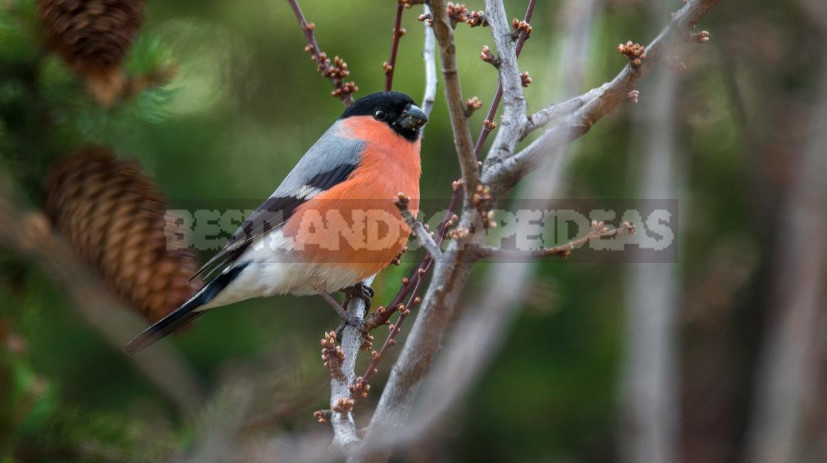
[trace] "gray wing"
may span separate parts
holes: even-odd
[[[272,230],[281,227],[293,214],[297,208],[313,197],[345,180],[357,166],[365,143],[355,140],[341,137],[337,134],[340,129],[340,121],[337,121],[305,154],[272,195],[247,218],[231,237],[225,246],[191,277],[194,278],[208,270],[207,277],[233,263],[257,239]]]

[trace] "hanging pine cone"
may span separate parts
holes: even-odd
[[[63,160],[52,168],[46,180],[47,197],[45,210],[54,225],[84,259],[97,268],[110,286],[149,321],[156,321],[187,300],[201,285],[200,280],[191,284],[186,281],[198,268],[195,252],[191,248],[168,250],[165,228],[167,222],[164,199],[152,180],[141,173],[138,162],[116,159],[111,150],[100,148],[87,148]]]
[[[123,93],[126,82],[121,66],[143,21],[143,12],[147,0],[38,0],[38,13],[44,25],[48,45],[53,49],[81,76],[86,79],[90,91],[101,104],[110,105]]]

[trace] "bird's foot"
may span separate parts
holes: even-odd
[[[370,310],[371,302],[374,292],[372,288],[362,283],[359,283],[350,287],[344,289],[345,297],[342,307],[344,312],[342,316],[343,321],[336,330],[337,340],[341,342],[343,330],[347,326],[351,326],[356,328],[364,334],[366,334],[364,318],[355,317],[347,311],[349,304],[355,297],[363,300],[365,304],[365,317]]]
[[[371,302],[374,292],[372,288],[360,282],[350,287],[344,289],[345,297],[343,305],[346,309],[352,299],[357,298],[362,299],[364,302],[366,307],[365,314],[369,312],[371,306]]]

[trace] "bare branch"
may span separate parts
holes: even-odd
[[[486,119],[491,123],[496,112],[496,107],[499,97],[503,98],[503,114],[499,124],[500,128],[488,156],[496,158],[508,156],[512,153],[519,139],[519,133],[525,124],[527,107],[522,88],[522,80],[517,63],[517,57],[531,30],[528,24],[532,16],[536,0],[530,1],[524,21],[518,25],[519,35],[516,43],[507,19],[507,15],[502,0],[486,0],[486,15],[497,49],[499,57],[499,81],[498,90],[490,111]],[[484,128],[477,145],[480,150],[486,135]]]
[[[317,70],[325,77],[329,79],[334,86],[334,90],[330,95],[340,98],[343,104],[346,106],[350,105],[353,101],[352,93],[358,92],[358,88],[354,82],[346,82],[345,78],[349,76],[349,72],[347,64],[344,60],[336,56],[332,63],[326,53],[322,52],[315,38],[315,24],[307,21],[298,3],[298,0],[287,0],[299,22],[308,45],[304,49],[311,54],[311,59],[318,64]]]
[[[415,271],[407,278],[403,280],[403,284],[396,296],[386,309],[381,307],[369,317],[365,325],[365,330],[372,330],[379,326],[386,324],[390,318],[396,311],[400,304],[413,290],[421,279],[423,279],[433,267],[433,257],[429,254],[427,254]],[[456,225],[458,219],[455,214],[460,201],[462,185],[462,181],[455,181],[453,187],[453,194],[440,226],[436,244],[441,245],[452,226]]]
[[[370,388],[369,382],[370,378],[378,372],[378,364],[384,356],[389,348],[397,343],[396,338],[401,331],[401,326],[407,317],[411,314],[411,310],[414,305],[417,305],[422,301],[418,294],[424,279],[419,277],[410,293],[410,297],[407,304],[398,304],[396,308],[399,316],[394,324],[388,324],[389,332],[381,348],[377,351],[375,350],[371,352],[371,361],[363,375],[356,378],[349,388],[354,398],[365,398]],[[426,269],[420,269],[419,273],[424,274]]]
[[[456,60],[456,51],[454,43],[454,30],[447,12],[445,3],[441,0],[432,0],[433,27],[436,39],[439,44],[445,90],[445,95],[454,136],[454,141],[464,184],[466,199],[470,197],[479,181],[479,168],[475,154],[468,120],[465,115],[465,101],[462,94]]]
[[[331,368],[331,390],[330,401],[331,413],[329,419],[334,431],[334,446],[347,449],[360,442],[353,417],[351,413],[354,401],[351,396],[350,385],[354,383],[356,376],[355,372],[357,356],[365,341],[364,331],[358,327],[345,323],[342,333],[339,349],[341,357],[336,353],[337,358],[329,362],[340,362],[335,368]],[[349,300],[347,308],[347,314],[349,318],[360,320],[364,318],[367,310],[365,302],[359,298],[355,297]],[[368,287],[372,282],[374,277],[370,277],[362,283]],[[328,343],[322,347],[330,348],[330,332],[325,337]],[[335,335],[331,338],[335,340]]]
[[[519,308],[524,290],[531,278],[534,266],[527,264],[507,264],[503,263],[494,267],[486,277],[485,290],[468,305],[475,309],[467,311],[456,323],[456,331],[424,385],[420,399],[425,406],[416,408],[410,418],[407,435],[416,436],[434,433],[440,419],[457,401],[481,373],[503,341],[514,312]],[[587,62],[571,60],[571,56],[588,47],[588,37],[579,40],[577,26],[589,30],[596,1],[569,0],[569,6],[575,3],[583,7],[576,8],[577,16],[566,22],[570,27],[561,62],[575,62],[580,66],[585,66]],[[549,158],[542,169],[547,175],[533,177],[522,189],[527,197],[540,198],[552,196],[558,185],[559,167],[547,166],[554,163]],[[573,75],[581,75],[576,69],[570,69]],[[529,223],[525,222],[518,227],[527,227]]]
[[[520,139],[524,139],[528,134],[553,122],[560,118],[571,114],[582,107],[596,96],[597,92],[592,91],[577,96],[563,102],[550,105],[529,116]]]
[[[689,0],[674,16],[671,22],[646,48],[646,58],[639,67],[633,67],[630,62],[612,81],[590,91],[578,98],[586,101],[582,106],[517,154],[509,157],[491,157],[486,160],[482,181],[498,191],[509,189],[527,173],[540,155],[552,147],[567,143],[587,133],[596,122],[629,98],[630,93],[639,81],[647,75],[663,58],[667,40],[676,34],[682,39],[689,40],[692,28],[703,15],[722,0]],[[536,123],[526,126],[535,129],[543,125]],[[529,118],[534,120],[536,115]]]
[[[319,294],[336,312],[343,321],[348,319],[349,317],[346,311],[338,301],[329,294],[323,292]]]
[[[334,430],[334,446],[345,450],[360,442],[352,415],[352,410],[356,398],[366,397],[370,388],[369,380],[377,371],[378,363],[390,347],[396,344],[396,336],[401,332],[401,325],[410,313],[413,306],[422,301],[418,294],[428,270],[433,266],[434,258],[429,254],[416,270],[410,279],[404,279],[403,286],[388,309],[380,307],[362,329],[345,324],[340,348],[335,346],[335,333],[327,333],[322,343],[323,347],[322,356],[326,366],[331,370],[331,409],[316,412],[317,419],[321,422],[331,422]],[[365,332],[387,323],[395,311],[400,313],[395,323],[389,326],[390,330],[388,336],[379,351],[371,351],[371,361],[363,376],[355,377],[355,364],[358,353],[366,346],[365,338],[374,339]],[[454,194],[445,217],[439,229],[439,243],[443,241],[450,227],[456,220],[452,213],[459,201],[460,185],[457,181],[454,187]],[[366,309],[362,300],[354,297],[349,304],[347,314],[342,318],[353,318],[362,319],[366,314]],[[400,301],[409,296],[408,303],[403,305]],[[373,281],[372,277],[363,283],[368,285]],[[405,202],[404,209],[412,217]],[[433,243],[438,250],[439,244]]]
[[[406,195],[400,193],[395,204],[403,218],[416,235],[420,243],[433,258],[437,261],[441,260],[442,256],[441,250],[437,244],[433,239],[431,233],[426,230],[423,224],[414,217],[408,208],[410,200]]]
[[[435,98],[438,81],[437,77],[435,61],[435,41],[433,27],[429,26],[427,21],[423,21],[424,27],[424,44],[422,53],[425,70],[425,88],[422,103],[422,109],[429,117],[435,103]],[[431,15],[430,9],[427,4],[423,4],[423,18]]]
[[[484,123],[476,142],[475,147],[475,155],[479,158],[486,140],[491,131],[496,127],[496,124],[490,124],[493,122],[499,107],[503,94],[502,78],[498,82],[498,86],[488,112],[485,119],[488,123]],[[521,30],[514,51],[516,57],[519,57],[524,44],[530,35],[525,30]],[[536,0],[530,0],[523,21],[525,23],[530,23],[536,4]],[[507,18],[503,16],[501,19],[506,22],[507,29]],[[501,55],[504,51],[500,49],[498,44],[498,50]],[[500,3],[499,8],[504,13],[504,9]],[[496,29],[492,29],[492,33],[496,35],[497,33]],[[490,21],[485,20],[490,26]],[[525,115],[525,110],[521,113]],[[516,69],[516,61],[514,65]]]
[[[425,297],[422,308],[410,333],[407,341],[392,371],[367,432],[366,441],[381,441],[383,433],[394,433],[405,427],[413,406],[418,387],[428,373],[440,344],[445,328],[449,323],[452,312],[458,301],[460,290],[464,285],[473,265],[473,259],[458,259],[457,264],[445,263],[436,263],[433,281]],[[386,450],[365,458],[364,461],[384,461],[390,453]],[[464,251],[456,249],[457,255],[461,255]],[[354,461],[359,461],[365,456],[358,456]]]
[[[400,38],[405,34],[405,30],[401,26],[402,15],[405,7],[404,3],[399,3],[397,8],[393,32],[393,36],[391,46],[391,50],[389,60],[382,64],[386,75],[385,91],[391,91],[392,89],[394,72],[396,64],[397,55]]]
[[[636,233],[636,228],[625,221],[620,228],[610,228],[602,222],[592,222],[592,228],[589,233],[582,237],[561,245],[546,249],[538,249],[526,252],[517,250],[506,250],[485,246],[478,248],[478,257],[483,258],[494,258],[503,259],[511,257],[532,257],[539,258],[553,256],[565,259],[571,255],[572,251],[582,247],[593,241],[597,241],[607,239],[611,239],[621,235],[632,234]]]

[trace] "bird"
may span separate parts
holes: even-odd
[[[421,129],[429,118],[410,96],[400,92],[377,92],[355,100],[302,157],[270,197],[261,204],[232,235],[224,247],[192,276],[204,275],[208,283],[186,302],[138,335],[125,346],[127,352],[135,354],[214,308],[252,298],[286,294],[299,296],[321,295],[335,304],[330,294],[351,288],[368,303],[373,291],[359,283],[380,272],[401,253],[410,235],[410,229],[393,203],[402,193],[411,198],[408,209],[417,215],[419,194]]]

